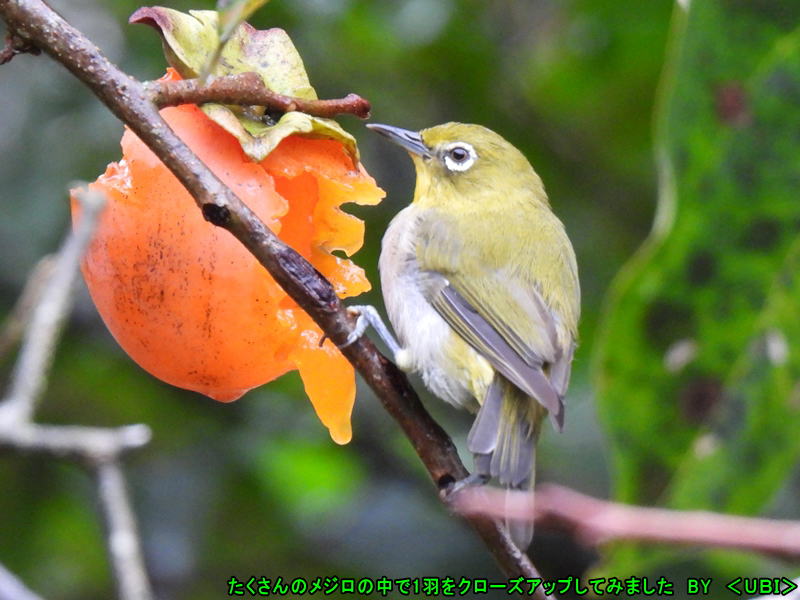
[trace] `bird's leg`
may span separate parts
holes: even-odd
[[[466,477],[456,481],[451,488],[450,493],[454,493],[466,488],[476,486],[482,486],[489,482],[491,478],[490,471],[491,453],[485,453],[477,452],[473,454],[474,462],[474,469],[472,473]]]
[[[356,305],[347,307],[347,312],[356,317],[356,323],[354,329],[348,336],[347,341],[339,348],[343,348],[353,343],[363,336],[369,326],[373,328],[389,349],[394,358],[394,362],[403,370],[409,370],[409,360],[408,351],[402,348],[389,330],[375,307],[370,305]],[[491,458],[491,454],[475,454],[476,468],[475,472],[462,479],[455,481],[448,493],[455,493],[468,487],[485,485],[492,478],[489,474],[489,462]]]
[[[387,346],[395,359],[396,364],[398,361],[398,353],[402,356],[403,350],[382,319],[375,307],[370,305],[358,305],[348,307],[347,311],[356,317],[356,323],[353,331],[349,334],[346,342],[341,347],[343,348],[350,345],[359,339],[365,332],[370,325],[377,332],[379,336]]]
[[[487,484],[491,478],[490,475],[476,471],[466,477],[455,481],[450,489],[449,494],[454,494],[464,489],[471,487],[478,487]]]

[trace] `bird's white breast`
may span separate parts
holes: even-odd
[[[415,228],[421,216],[419,209],[412,205],[399,213],[392,221],[383,238],[379,265],[382,289],[388,315],[403,350],[395,357],[401,368],[418,372],[429,389],[443,400],[460,407],[466,407],[473,410],[478,408],[472,393],[467,386],[467,379],[446,355],[455,335],[450,327],[429,303],[422,293],[420,283],[420,271],[416,257],[415,240]],[[484,360],[475,353],[475,360]]]

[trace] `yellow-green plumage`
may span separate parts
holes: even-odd
[[[563,404],[576,337],[580,306],[580,293],[574,252],[561,222],[552,212],[541,181],[524,156],[496,133],[477,125],[449,123],[415,133],[384,126],[373,127],[410,150],[418,174],[413,202],[393,220],[384,238],[380,264],[383,292],[389,316],[401,344],[395,358],[401,367],[419,372],[428,387],[445,401],[476,411],[481,408],[468,440],[479,473],[494,476],[506,487],[527,488],[533,484],[534,447],[543,417],[549,412],[559,430],[563,422]],[[511,529],[519,546],[529,543],[530,527],[518,526]]]

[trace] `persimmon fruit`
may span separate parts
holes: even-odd
[[[351,438],[350,416],[356,391],[353,368],[329,340],[320,347],[321,331],[233,235],[206,222],[191,196],[153,153],[128,129],[122,139],[123,157],[89,186],[106,192],[108,203],[81,268],[93,300],[106,325],[123,349],[145,370],[168,383],[227,402],[293,369],[298,369],[311,402],[334,440],[343,444]],[[160,112],[172,129],[279,237],[297,250],[332,282],[339,297],[354,296],[370,288],[362,270],[349,259],[333,255],[333,251],[355,252],[363,243],[363,222],[339,210],[342,203],[376,204],[384,194],[337,140],[289,136],[260,163],[247,158],[238,141],[192,104],[164,109]],[[79,204],[72,199],[73,220],[81,218]]]

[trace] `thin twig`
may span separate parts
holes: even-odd
[[[477,514],[535,521],[537,525],[565,531],[585,545],[594,546],[619,540],[714,547],[758,552],[792,560],[800,560],[800,521],[778,520],[737,516],[701,511],[686,511],[628,505],[602,500],[553,484],[541,484],[534,493],[512,492],[489,488],[464,489],[452,498],[455,511],[465,514]]]
[[[33,43],[67,68],[81,81],[158,156],[192,195],[208,221],[229,231],[252,253],[282,287],[314,320],[333,342],[343,346],[353,327],[352,319],[347,313],[329,282],[295,251],[279,240],[191,151],[162,120],[143,85],[118,69],[102,55],[99,49],[40,0],[0,0],[0,13],[11,31]],[[343,349],[343,353],[359,372],[406,434],[439,490],[446,491],[453,482],[468,475],[450,438],[425,410],[403,373],[377,351],[365,336],[356,342]],[[467,518],[508,577],[538,577],[538,573],[526,555],[518,550],[499,521],[478,516]],[[543,592],[534,596],[544,600]]]
[[[24,343],[15,367],[9,396],[0,406],[0,449],[26,453],[40,453],[75,460],[93,469],[97,474],[99,499],[107,531],[106,539],[121,600],[150,600],[152,596],[146,576],[133,517],[126,495],[119,461],[123,453],[147,444],[151,436],[149,426],[137,425],[115,428],[99,428],[78,426],[40,425],[32,422],[37,400],[46,385],[47,375],[58,336],[69,309],[80,260],[90,241],[105,201],[103,193],[80,189],[76,194],[80,205],[80,217],[52,263],[52,272],[43,283],[24,334]],[[0,599],[7,598],[34,600],[38,597],[28,592],[14,576],[0,569]]]
[[[13,308],[0,329],[0,361],[4,358],[16,345],[20,341],[29,322],[34,308],[38,303],[42,295],[45,285],[54,271],[55,265],[55,255],[49,255],[40,259],[28,277],[23,290]]]
[[[18,54],[27,53],[38,55],[40,50],[25,40],[17,36],[12,33],[8,33],[5,38],[5,42],[3,47],[0,51],[0,65],[8,63]]]
[[[275,93],[265,86],[262,78],[255,72],[246,73],[215,78],[204,86],[199,79],[190,79],[175,81],[152,81],[144,83],[145,89],[150,100],[160,108],[185,104],[199,104],[210,102],[251,106],[264,106],[273,111],[284,112],[298,111],[320,117],[333,117],[343,114],[351,114],[363,119],[369,118],[371,104],[365,99],[355,94],[349,94],[341,99],[307,100]]]
[[[0,426],[30,421],[37,401],[46,384],[46,373],[51,362],[56,339],[61,329],[70,305],[80,260],[93,234],[96,222],[106,198],[97,192],[86,192],[82,204],[83,217],[73,233],[68,236],[57,257],[53,273],[42,292],[40,301],[35,308],[29,325],[26,331],[20,355],[14,369],[9,393],[0,406]]]
[[[99,462],[95,468],[101,510],[106,532],[106,540],[120,600],[150,600],[153,596],[145,568],[133,511],[129,502],[123,473],[117,461]]]
[[[41,454],[70,459],[91,465],[117,459],[124,453],[145,446],[150,440],[152,436],[150,428],[142,424],[131,425],[114,428],[102,428],[83,426],[61,425],[41,425],[30,423],[18,423],[6,428],[0,428],[0,450],[13,450],[24,453]]]
[[[0,600],[42,600],[42,598],[26,587],[15,575],[10,572],[0,563]]]

